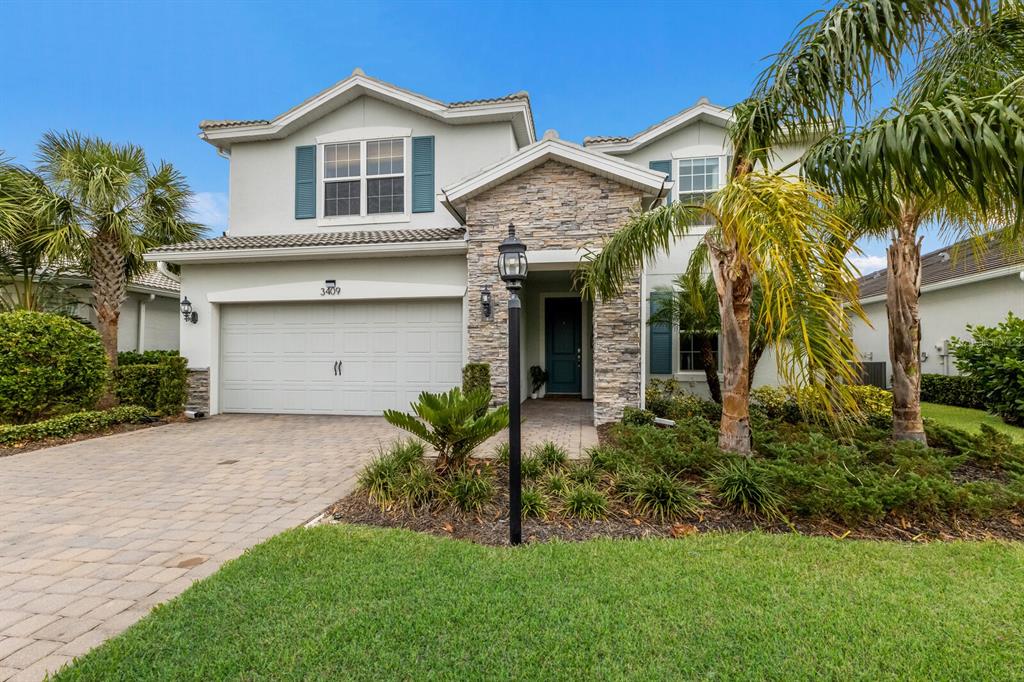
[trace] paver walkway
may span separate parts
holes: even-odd
[[[587,449],[598,445],[597,431],[593,424],[593,402],[575,399],[548,398],[535,400],[525,400],[522,405],[522,443],[524,455],[534,445],[549,441],[556,443],[566,450],[570,458],[577,459],[585,456]],[[500,443],[507,442],[508,432],[504,431],[482,445],[476,452],[486,456]]]
[[[267,416],[227,415],[203,421],[158,427],[0,458],[0,682],[37,680],[140,619],[157,603],[170,599],[248,547],[306,521],[349,490],[358,471],[380,443],[390,441],[399,432],[378,417]]]

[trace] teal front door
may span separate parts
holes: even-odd
[[[582,357],[581,330],[581,301],[577,298],[548,298],[545,303],[546,368],[548,373],[548,381],[545,389],[548,394],[581,394]]]

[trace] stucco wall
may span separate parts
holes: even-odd
[[[994,325],[1006,318],[1009,312],[1024,317],[1024,282],[1015,274],[990,280],[925,292],[920,297],[920,311],[922,326],[922,352],[928,356],[921,364],[924,373],[958,374],[953,358],[943,358],[939,347],[950,337],[968,338],[967,325]],[[854,342],[865,361],[886,361],[887,376],[891,371],[888,350],[888,333],[885,302],[881,301],[863,305],[871,326],[855,318],[852,325]]]
[[[148,294],[131,292],[120,308],[118,332],[118,351],[160,350],[174,350],[179,348],[179,330],[180,312],[178,295],[171,297],[157,295],[151,299]],[[79,296],[83,302],[77,311],[80,316],[95,325],[95,314],[90,304],[88,291],[83,290]],[[140,345],[140,314],[143,305],[146,311],[141,316],[143,321],[141,341]]]
[[[482,286],[491,286],[495,315],[489,320],[483,319],[479,306],[468,306],[468,347],[470,361],[491,363],[493,389],[497,400],[507,399],[507,293],[499,280],[496,268],[498,243],[507,235],[507,223],[516,222],[518,234],[530,250],[553,249],[577,249],[589,244],[598,244],[602,238],[620,228],[640,199],[640,192],[582,170],[550,160],[469,200],[464,208],[467,218],[468,240],[467,269],[468,299],[475,300]],[[619,419],[625,405],[639,405],[641,376],[640,355],[640,289],[638,276],[619,300],[595,303],[593,314],[594,411],[596,424]]]
[[[231,148],[229,232],[234,236],[261,234],[307,233],[325,230],[340,231],[352,229],[402,229],[457,226],[455,218],[438,204],[433,212],[391,216],[366,216],[356,224],[328,225],[321,219],[295,220],[294,212],[295,146],[315,144],[317,136],[353,129],[371,127],[393,127],[410,128],[412,136],[435,135],[435,187],[436,191],[512,154],[516,149],[511,123],[502,122],[459,125],[450,125],[370,97],[364,96],[344,105],[282,140],[239,143]],[[323,213],[323,184],[317,181],[317,215]],[[321,177],[322,155],[318,150],[318,181]],[[411,177],[406,168],[407,199]]]

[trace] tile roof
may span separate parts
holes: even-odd
[[[518,91],[518,92],[494,98],[490,98],[469,100],[455,102],[451,102],[446,105],[450,108],[455,108],[468,107],[486,104],[492,104],[510,101],[525,101],[529,102],[529,94],[525,91]]]
[[[166,277],[158,271],[154,270],[135,276],[129,284],[129,287],[134,286],[177,292],[181,289],[179,283]]]
[[[258,235],[252,236],[226,236],[167,245],[150,251],[149,254],[213,251],[225,251],[245,249],[278,248],[291,248],[325,246],[450,241],[463,239],[465,231],[462,227],[399,230],[357,231],[325,233]]]
[[[586,136],[584,139],[584,144],[590,144],[610,142],[628,142],[631,138],[624,136]]]
[[[1008,250],[998,244],[990,243],[988,247],[979,251],[972,240],[966,240],[951,246],[923,255],[921,260],[922,266],[922,287],[950,280],[1016,265],[1024,266],[1024,252]],[[865,298],[886,294],[887,270],[881,270],[861,277],[858,281],[860,298]]]
[[[251,119],[247,120],[202,120],[199,124],[199,128],[204,130],[245,126],[254,125],[269,125],[270,121],[265,119]]]

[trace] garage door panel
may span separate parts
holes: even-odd
[[[422,390],[442,391],[460,383],[462,358],[461,301],[428,301],[420,302],[337,302],[290,304],[252,304],[224,306],[221,316],[221,410],[229,412],[265,412],[330,414],[378,414],[389,408],[406,410]],[[341,361],[340,372],[335,373],[335,363]]]

